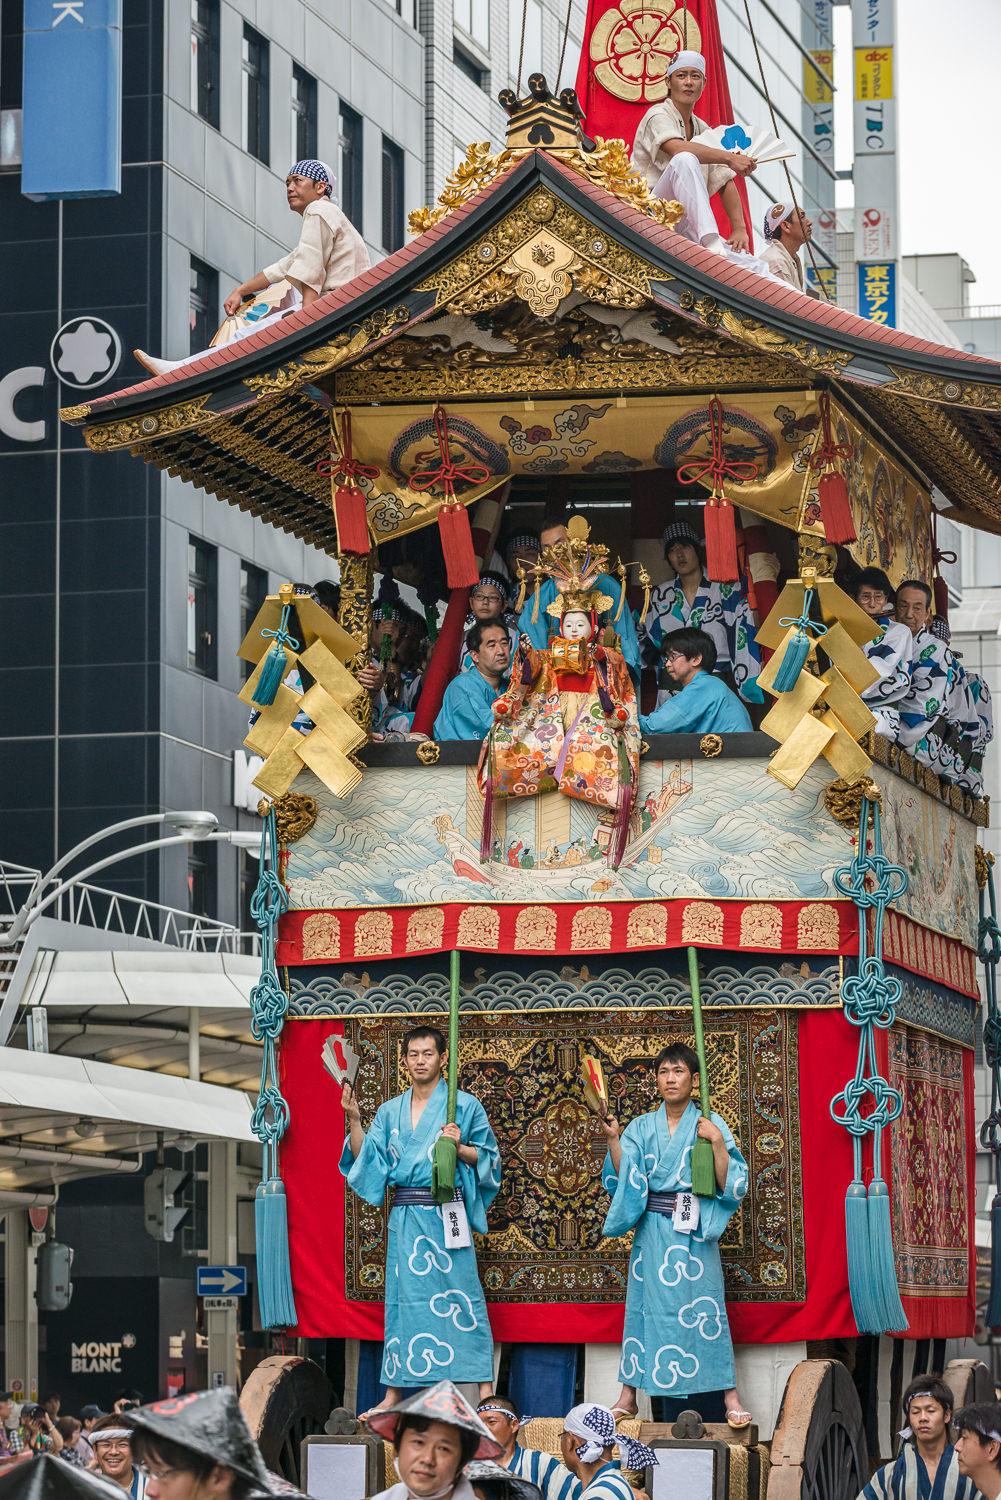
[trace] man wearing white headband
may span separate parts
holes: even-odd
[[[97,1422],[89,1435],[89,1440],[93,1449],[98,1470],[106,1479],[119,1486],[129,1500],[144,1500],[147,1476],[133,1461],[132,1444],[133,1432],[118,1415],[110,1414]]]
[[[680,202],[686,212],[677,229],[685,238],[766,277],[772,276],[761,260],[748,254],[750,240],[734,178],[751,174],[758,163],[744,153],[700,144],[698,138],[711,128],[693,111],[706,86],[705,57],[694,51],[677,52],[668,69],[668,97],[650,108],[640,121],[633,146],[632,168],[644,176],[656,196]],[[719,232],[709,199],[717,193],[730,222],[732,235],[724,242]]]
[[[781,202],[775,204],[766,212],[763,227],[767,244],[760,257],[776,277],[801,292],[805,292],[804,275],[798,252],[806,241],[812,237],[812,224],[803,211],[791,202]]]
[[[529,1482],[539,1490],[543,1500],[579,1500],[581,1483],[554,1457],[548,1453],[521,1446],[517,1440],[521,1425],[530,1422],[531,1418],[520,1417],[517,1406],[507,1398],[492,1396],[479,1403],[476,1413],[504,1448],[497,1461],[503,1470]]]
[[[932,1500],[975,1500],[975,1489],[972,1480],[964,1476],[956,1451],[949,1439],[949,1426],[952,1416],[952,1395],[939,1374],[924,1374],[913,1379],[904,1392],[902,1406],[905,1423],[900,1435],[905,1440],[897,1458],[876,1471],[859,1496],[859,1500]]]
[[[986,1500],[997,1500],[1001,1493],[1001,1405],[994,1403],[982,1403],[965,1407],[956,1412],[953,1423],[959,1434],[955,1445],[960,1474],[966,1477]]]
[[[297,246],[288,254],[233,290],[223,303],[228,319],[234,320],[220,344],[242,339],[281,319],[288,312],[310,305],[316,298],[355,278],[370,266],[370,258],[359,233],[340,208],[332,200],[334,176],[331,168],[319,160],[305,159],[293,164],[286,179],[287,207],[303,219]],[[156,358],[140,350],[133,351],[138,361],[157,376],[213,353],[209,348],[175,361]],[[250,298],[256,299],[249,308],[241,306]]]
[[[562,1462],[580,1481],[582,1500],[635,1500],[635,1494],[613,1457],[613,1448],[618,1448],[623,1466],[631,1471],[644,1470],[659,1463],[656,1454],[644,1444],[616,1432],[616,1418],[608,1407],[586,1402],[574,1407],[564,1419],[564,1429],[559,1437]]]

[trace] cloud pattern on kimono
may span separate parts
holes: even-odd
[[[685,1246],[673,1245],[668,1248],[663,1262],[658,1271],[658,1277],[664,1286],[671,1287],[678,1286],[683,1279],[692,1282],[699,1280],[705,1271],[704,1262],[694,1255]]]
[[[472,1301],[466,1292],[453,1288],[446,1291],[438,1293],[430,1299],[430,1307],[433,1314],[441,1318],[451,1319],[458,1332],[473,1332],[478,1326],[478,1321],[473,1311]]]
[[[401,1366],[399,1355],[400,1341],[398,1337],[391,1337],[384,1346],[383,1369],[382,1373],[384,1382],[388,1384],[393,1383],[400,1372]]]
[[[692,1329],[697,1328],[701,1337],[708,1341],[714,1341],[720,1337],[722,1332],[722,1322],[719,1305],[714,1299],[708,1296],[700,1296],[678,1310],[678,1320],[682,1327]]]
[[[642,1343],[637,1339],[631,1337],[624,1340],[622,1347],[619,1379],[624,1383],[631,1384],[644,1374],[645,1349]]]
[[[654,1382],[660,1389],[671,1390],[679,1380],[692,1380],[699,1371],[699,1361],[695,1355],[676,1345],[668,1344],[659,1348],[656,1352],[652,1377]]]
[[[426,1276],[433,1270],[446,1273],[452,1270],[452,1258],[445,1249],[426,1236],[417,1236],[408,1260],[408,1266],[413,1275]],[[422,1253],[420,1249],[422,1245],[427,1247]]]
[[[444,1369],[454,1361],[454,1347],[430,1333],[419,1333],[412,1337],[408,1347],[406,1369],[409,1376],[419,1379],[429,1378],[435,1368]]]

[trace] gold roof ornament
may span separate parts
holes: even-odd
[[[528,80],[529,95],[519,99],[512,89],[504,89],[498,97],[509,118],[505,148],[492,153],[488,142],[472,143],[467,148],[466,159],[448,177],[435,206],[418,208],[409,215],[409,231],[417,236],[447,216],[533,150],[543,150],[633,208],[672,229],[683,216],[683,207],[674,200],[656,199],[644,177],[633,170],[628,150],[622,139],[587,138],[581,128],[582,111],[573,88],[562,89],[557,99],[550,91],[543,74],[535,72]]]

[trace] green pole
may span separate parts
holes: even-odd
[[[710,1119],[710,1101],[709,1078],[706,1057],[698,967],[697,948],[687,947],[693,1010],[693,1022],[700,1081],[701,1114],[703,1119]],[[692,1191],[700,1197],[711,1198],[716,1196],[715,1166],[712,1147],[709,1141],[697,1137],[691,1153]]]
[[[453,950],[450,956],[450,984],[447,1083],[447,1124],[454,1124],[456,1115],[459,1026],[459,950]],[[451,1201],[454,1197],[457,1173],[457,1149],[453,1141],[443,1136],[434,1145],[432,1157],[432,1194],[439,1204]]]

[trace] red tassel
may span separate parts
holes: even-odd
[[[706,503],[704,511],[707,576],[710,580],[722,582],[734,582],[739,580],[735,524],[733,506],[724,496],[718,499],[711,497]]]
[[[948,621],[949,596],[947,581],[939,574],[935,575],[933,583],[934,613]]]
[[[438,521],[449,589],[473,587],[479,580],[479,569],[476,561],[467,511],[460,505],[441,505],[438,516]]]
[[[339,552],[360,555],[368,554],[371,550],[367,519],[366,497],[356,485],[340,485],[334,490],[333,503]]]
[[[818,486],[818,495],[822,522],[827,543],[835,545],[844,545],[858,539],[852,516],[846,481],[843,475],[836,471],[829,471],[821,475]]]

